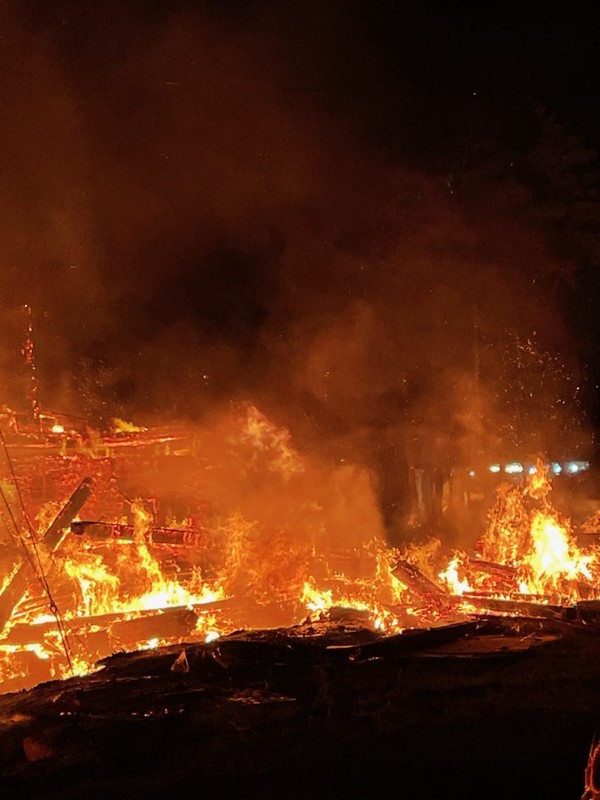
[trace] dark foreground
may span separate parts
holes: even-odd
[[[27,692],[0,697],[0,757],[2,761],[2,798],[170,798],[182,791],[181,797],[254,798],[393,798],[461,800],[567,800],[580,798],[589,745],[600,720],[600,627],[551,621],[504,620],[458,625],[414,636],[379,640],[370,632],[341,626],[239,635],[208,645],[174,646],[157,651],[111,657],[102,671],[86,678],[45,684]]]

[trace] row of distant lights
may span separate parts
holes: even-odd
[[[537,473],[537,467],[533,465],[525,465],[520,462],[510,462],[503,466],[498,463],[493,464],[489,466],[489,472],[496,474],[502,472],[511,475],[524,474],[532,475]],[[563,473],[574,475],[586,470],[590,468],[590,462],[586,461],[570,461],[563,464],[554,461],[550,466],[551,472],[555,475],[559,475]],[[469,475],[474,478],[476,474],[475,470],[470,470]]]

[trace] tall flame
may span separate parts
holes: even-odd
[[[600,591],[600,561],[598,549],[591,547],[581,549],[576,542],[569,520],[562,519],[550,500],[551,486],[547,470],[540,463],[523,486],[504,486],[499,488],[496,503],[490,512],[489,525],[479,544],[482,560],[468,557],[466,553],[457,552],[439,576],[455,595],[461,595],[469,591],[482,591],[499,596],[510,594],[533,595],[561,602],[581,599],[583,590],[586,597]],[[494,564],[506,567],[506,571],[500,574],[494,572]]]

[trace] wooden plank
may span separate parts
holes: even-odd
[[[115,540],[126,543],[134,542],[134,525],[115,523],[106,523],[94,521],[77,521],[71,522],[70,528],[71,532],[79,536],[84,535],[96,541]],[[149,543],[156,543],[177,544],[187,546],[198,546],[204,543],[202,534],[199,530],[168,527],[150,527],[144,539]]]
[[[399,634],[383,637],[360,647],[359,657],[365,659],[376,657],[380,658],[398,655],[409,655],[425,649],[438,646],[452,642],[468,634],[475,632],[477,628],[477,622],[467,621],[423,629],[416,629],[406,630]]]
[[[465,593],[458,598],[468,603],[481,612],[495,611],[509,614],[548,618],[562,619],[569,610],[570,606],[561,606],[529,601],[525,599],[521,600],[503,599],[491,596],[484,596],[477,594]]]
[[[45,552],[52,553],[59,547],[68,532],[68,526],[90,496],[92,489],[92,478],[86,477],[81,482],[45,533],[41,543]],[[9,582],[0,596],[0,631],[4,630],[13,613],[15,607],[23,597],[31,583],[35,578],[31,564],[28,560],[24,560]]]
[[[209,611],[214,613],[233,605],[235,601],[230,598],[200,604],[195,604],[190,607],[183,605],[137,611],[130,611],[67,619],[63,621],[67,635],[85,636],[90,630],[107,630],[116,624],[133,620],[142,620],[159,616],[175,615],[179,613],[193,611],[196,621],[200,613]],[[45,634],[55,631],[57,626],[55,620],[37,624],[19,623],[13,625],[2,640],[2,644],[33,644],[42,640]]]
[[[420,570],[416,566],[405,560],[399,560],[396,564],[393,570],[394,575],[411,589],[419,594],[440,595],[447,595],[447,591],[439,585],[435,583],[430,579]]]

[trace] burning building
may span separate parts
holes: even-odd
[[[375,630],[386,635],[450,623],[476,612],[528,603],[529,611],[539,603],[543,617],[548,603],[563,607],[595,599],[598,564],[593,544],[581,549],[568,520],[563,519],[550,502],[551,485],[544,464],[522,485],[502,487],[476,554],[458,551],[443,566],[444,550],[436,540],[401,551],[390,547],[377,527],[376,502],[367,477],[343,467],[328,471],[303,459],[291,444],[288,432],[274,425],[254,406],[243,407],[220,420],[210,432],[150,431],[121,424],[122,431],[88,444],[63,431],[64,441],[5,445],[4,583],[0,603],[4,628],[5,688],[35,683],[44,673],[18,665],[22,657],[30,668],[34,653],[50,676],[65,674],[74,661],[84,669],[115,650],[154,646],[174,641],[214,639],[237,629],[293,625],[327,616],[336,607],[357,614]],[[281,506],[263,500],[278,485]],[[67,488],[75,490],[63,508],[55,498],[67,496]]]
[[[68,773],[93,775],[91,791],[167,794],[175,774],[227,797],[253,794],[291,796],[290,782],[314,796],[390,796],[383,777],[414,797],[482,795],[491,798],[505,775],[532,797],[550,797],[570,782],[559,781],[588,749],[598,710],[598,504],[592,494],[570,507],[562,502],[580,477],[553,474],[553,465],[596,463],[598,340],[598,180],[585,130],[569,128],[569,105],[588,91],[590,118],[596,114],[594,26],[585,18],[572,38],[553,11],[479,9],[473,21],[464,8],[357,1],[297,4],[255,0],[230,4],[169,0],[162,4],[24,2],[0,7],[3,112],[0,116],[0,222],[2,293],[0,356],[0,731],[6,783],[15,796],[60,795]]]
[[[329,753],[343,740],[349,752],[387,731],[393,741],[444,698],[469,728],[482,701],[492,709],[499,684],[509,696],[510,713],[502,725],[523,707],[522,691],[546,669],[556,669],[568,695],[577,689],[564,672],[565,660],[576,654],[582,668],[593,670],[595,645],[583,656],[600,619],[598,547],[589,535],[579,534],[553,504],[549,471],[542,463],[523,483],[502,485],[476,550],[448,553],[438,539],[394,549],[374,533],[365,506],[376,497],[364,478],[342,467],[329,474],[297,453],[286,430],[276,426],[255,407],[246,405],[218,420],[211,429],[187,435],[132,429],[98,441],[93,452],[38,455],[55,469],[57,458],[76,487],[64,505],[42,503],[35,522],[27,522],[39,498],[28,499],[28,481],[19,480],[23,457],[7,445],[5,455],[15,482],[3,479],[4,521],[9,541],[0,606],[3,689],[9,691],[58,677],[24,694],[0,697],[10,786],[35,786],[20,764],[42,763],[55,774],[57,798],[65,768],[93,755],[109,759],[111,731],[120,729],[145,738],[177,721],[214,740],[193,771],[197,778],[230,752],[230,769],[218,775],[234,792],[237,780],[253,785],[266,770],[278,786],[272,759],[291,766],[282,746],[309,755],[305,726],[316,725]],[[166,515],[157,493],[126,497],[121,482],[133,471],[139,492],[158,488],[152,482],[166,468],[178,473],[181,457],[189,492],[184,520]],[[248,770],[238,758],[238,732],[250,725],[268,746],[261,754],[252,746],[253,769]],[[285,517],[263,506],[265,483],[270,494],[276,486]],[[136,774],[142,763],[128,748],[127,769]],[[358,723],[353,736],[339,737],[350,716]],[[179,756],[163,741],[163,755],[179,765]],[[72,737],[83,728],[86,732],[85,747]],[[406,699],[416,691],[423,698],[416,707]],[[440,737],[454,735],[442,720]],[[230,507],[232,484],[240,503]],[[371,791],[379,791],[376,778],[369,777]],[[272,736],[278,727],[282,738],[278,746]],[[561,694],[551,680],[545,690]],[[474,706],[460,697],[480,698]],[[410,716],[399,726],[398,713]],[[414,759],[413,745],[403,748]]]

